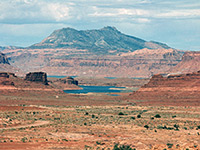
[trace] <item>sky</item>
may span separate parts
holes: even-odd
[[[55,30],[67,27],[71,27],[80,30],[99,29],[108,26],[113,26],[123,33],[137,37],[149,41],[156,41],[168,44],[169,46],[177,49],[186,50],[200,51],[200,0],[0,0],[0,46],[6,46],[10,45],[15,46],[21,46],[25,47],[39,42],[51,34]]]

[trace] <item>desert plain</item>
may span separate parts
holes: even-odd
[[[187,150],[200,149],[200,108],[197,101],[194,101],[187,97],[179,99],[172,97],[160,99],[152,98],[146,99],[144,98],[134,97],[134,93],[119,93],[120,96],[111,96],[103,94],[68,94],[61,91],[35,90],[31,90],[1,89],[0,100],[0,149],[5,150],[22,150],[26,149],[35,150],[56,150],[60,149],[89,150],[97,149],[102,150],[134,149],[139,150],[161,150],[168,149]],[[83,79],[80,81],[89,83],[89,79],[85,80]],[[124,86],[130,84],[130,80],[127,84],[124,81]]]

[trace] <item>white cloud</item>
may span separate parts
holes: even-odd
[[[71,8],[73,7],[73,3],[69,3],[65,2],[63,3],[57,2],[53,2],[34,0],[19,0],[13,1],[10,0],[1,2],[2,9],[0,9],[0,21],[2,22],[14,24],[21,23],[40,23],[61,21],[65,20],[70,19],[70,11],[74,9]]]
[[[31,39],[42,39],[56,29],[69,26],[79,29],[94,29],[109,25],[115,26],[129,35],[134,35],[145,39],[172,42],[176,43],[184,33],[185,39],[193,39],[195,40],[193,48],[199,39],[196,35],[200,35],[199,27],[200,25],[200,0],[0,0],[0,46],[5,40],[7,44],[11,38],[10,42],[18,42],[12,39],[13,37],[21,37],[21,43],[25,39],[27,43],[31,43]],[[12,43],[8,45],[16,45]],[[183,45],[186,43],[184,40]],[[18,41],[20,38],[16,38]],[[23,45],[22,43],[17,45]]]
[[[182,10],[170,10],[166,12],[162,12],[159,14],[155,15],[155,17],[159,17],[174,18],[178,18],[176,17],[180,18],[184,18],[186,17],[186,18],[190,17],[191,18],[196,17],[200,17],[200,9],[186,9]]]
[[[70,7],[65,4],[63,5],[64,4],[54,3],[50,3],[45,6],[41,8],[41,13],[42,13],[44,17],[46,17],[51,18],[56,20],[54,21],[60,21],[70,19],[71,15],[70,17]]]

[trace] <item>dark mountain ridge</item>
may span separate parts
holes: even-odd
[[[90,51],[90,52],[99,53],[108,53],[110,49],[111,50],[114,50],[118,52],[131,52],[140,49],[146,48],[150,49],[161,48],[170,48],[165,44],[157,42],[148,42],[142,39],[132,36],[124,34],[119,31],[114,27],[112,27],[108,26],[98,30],[81,30],[79,31],[75,29],[71,28],[65,28],[57,30],[56,30],[49,36],[39,43],[31,46],[29,48],[33,49],[52,48],[63,48],[82,49],[86,49]]]
[[[4,54],[0,52],[0,64],[6,64],[10,65],[10,64],[5,54]]]

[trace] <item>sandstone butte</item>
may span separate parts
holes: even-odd
[[[149,82],[143,86],[137,91],[131,94],[130,97],[135,100],[139,100],[142,103],[153,103],[157,104],[158,102],[161,103],[165,104],[176,103],[180,105],[184,103],[184,104],[189,103],[193,105],[199,105],[200,89],[200,71],[197,72],[184,74],[170,75],[170,74],[165,76],[165,77],[160,74],[155,75],[151,78]]]

